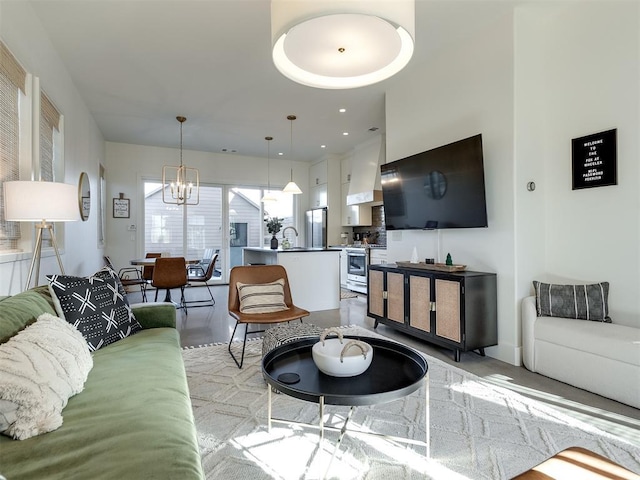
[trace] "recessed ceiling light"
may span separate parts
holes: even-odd
[[[340,108],[339,111],[341,113],[345,113],[346,111],[346,109],[344,108]]]
[[[285,154],[283,152],[279,152],[278,154],[279,156],[283,156]]]
[[[349,134],[349,132],[343,132],[343,136],[348,136]]]
[[[321,145],[320,148],[322,148],[322,149],[326,148],[326,145]]]

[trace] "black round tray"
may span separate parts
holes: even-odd
[[[360,336],[344,336],[345,339],[361,340],[373,346],[374,353],[371,366],[363,373],[352,377],[335,377],[324,374],[316,366],[313,360],[311,350],[313,345],[320,340],[316,337],[290,342],[275,348],[264,356],[262,363],[263,374],[268,384],[281,392],[296,398],[317,403],[323,395],[325,404],[354,406],[379,404],[407,396],[418,389],[422,384],[429,366],[423,356],[410,347],[382,339]],[[299,375],[300,381],[292,385],[277,380],[282,373],[294,373]]]

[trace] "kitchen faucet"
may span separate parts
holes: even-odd
[[[282,247],[286,249],[291,247],[291,245],[289,241],[285,236],[285,232],[289,229],[293,229],[297,238],[298,234],[298,233],[294,226],[288,226],[283,229],[283,233],[282,237],[283,237],[282,243]]]
[[[295,227],[291,226],[288,226],[283,229],[283,240],[285,237],[285,232],[289,229],[293,229],[297,238],[298,234],[298,233]]]

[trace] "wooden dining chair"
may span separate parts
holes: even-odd
[[[228,349],[237,366],[242,368],[248,334],[265,332],[264,325],[301,320],[310,314],[307,310],[295,306],[292,300],[286,269],[280,265],[254,265],[250,266],[237,266],[232,268],[229,280],[228,309],[229,313],[236,321]],[[237,329],[240,324],[245,324],[245,329],[240,362],[233,353],[231,347]],[[249,324],[263,325],[262,329],[249,331]]]
[[[181,298],[178,305],[187,313],[187,306],[185,300],[184,290],[188,283],[187,276],[186,262],[184,257],[161,257],[156,258],[151,285],[156,288],[155,301],[157,301],[158,293],[159,289],[166,289],[165,302],[172,302],[170,290],[174,288],[180,288],[181,294]]]

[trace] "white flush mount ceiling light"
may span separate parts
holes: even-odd
[[[415,31],[415,0],[331,0],[321,1],[299,0],[271,0],[272,51],[274,64],[281,73],[292,80],[311,87],[330,89],[344,89],[360,87],[376,83],[392,76],[406,66],[413,54]]]

